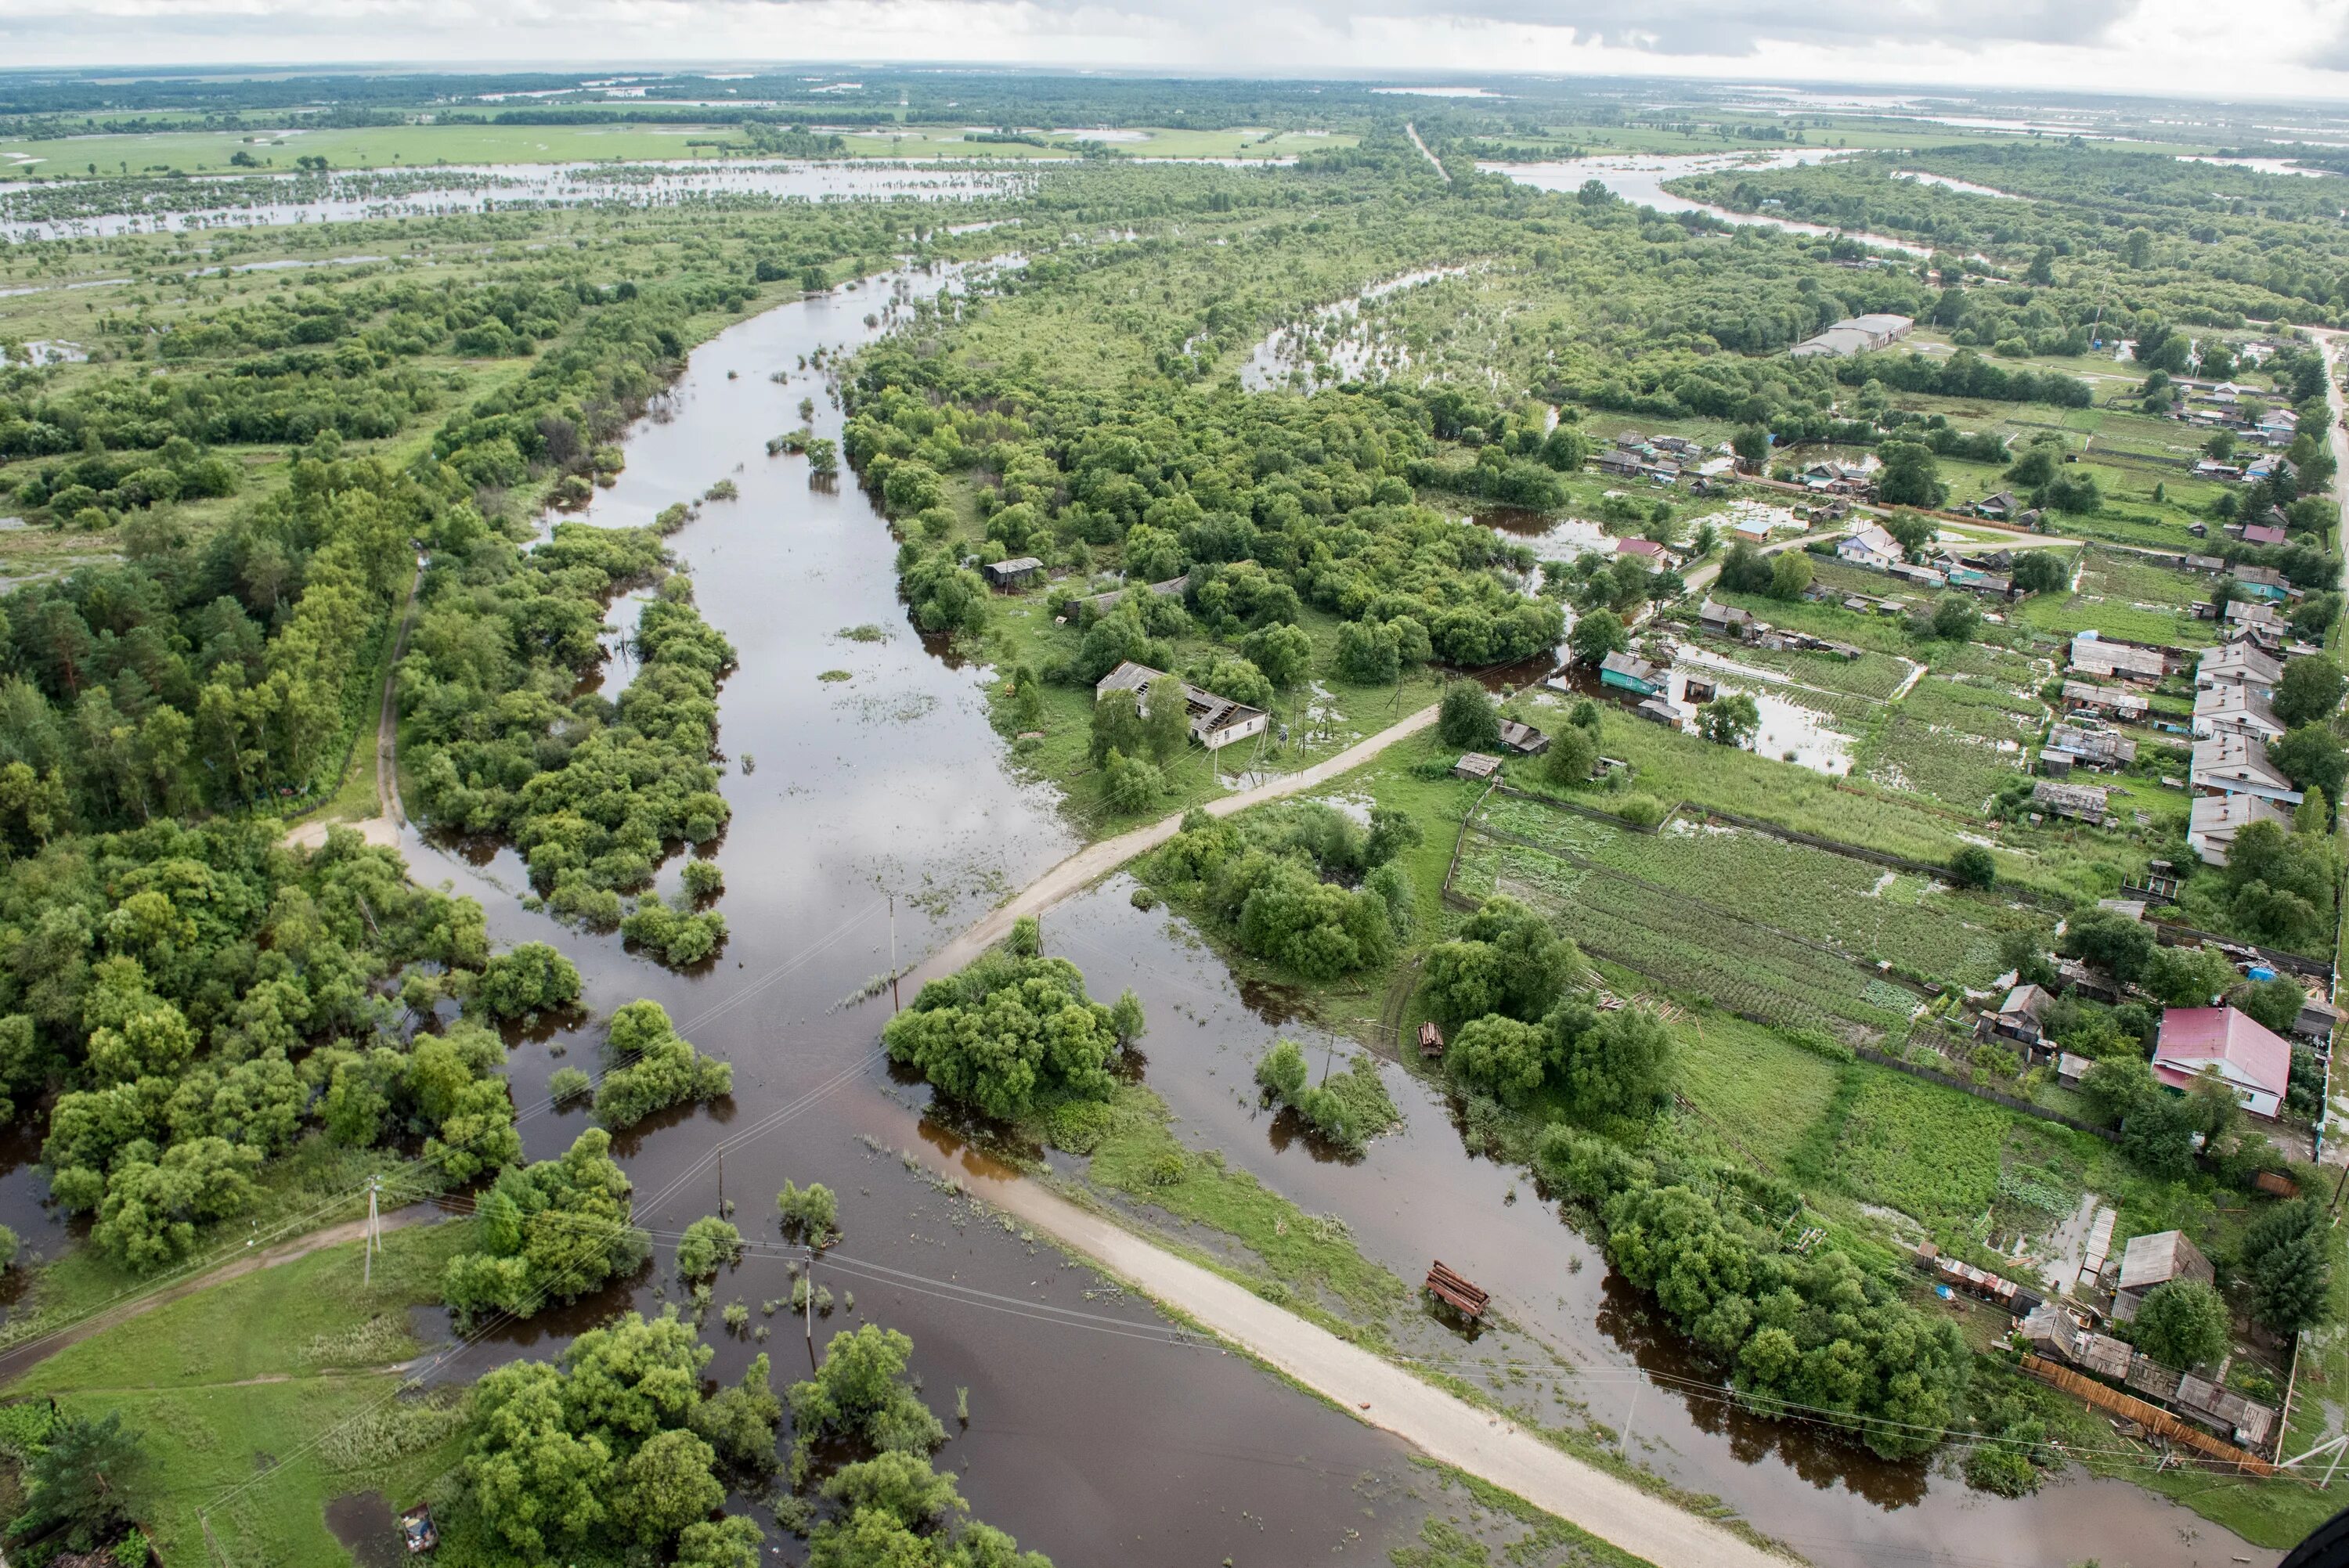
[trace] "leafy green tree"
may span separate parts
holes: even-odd
[[[1096,767],[1104,766],[1112,751],[1127,757],[1145,756],[1152,748],[1136,694],[1124,689],[1103,693],[1094,706],[1091,721],[1091,758]]]
[[[692,1221],[680,1238],[677,1249],[677,1265],[679,1274],[688,1282],[709,1279],[722,1267],[740,1259],[744,1243],[740,1230],[729,1221],[714,1216],[707,1216]]]
[[[875,1450],[925,1455],[946,1439],[945,1429],[916,1393],[906,1374],[914,1346],[906,1336],[869,1324],[834,1335],[812,1379],[792,1385],[786,1395],[801,1449],[807,1450],[827,1437],[846,1438]]]
[[[1659,1016],[1643,1008],[1626,1008],[1601,1014],[1570,1003],[1545,1019],[1548,1050],[1570,1102],[1579,1115],[1644,1117],[1669,1101],[1674,1075],[1675,1047],[1670,1029]]]
[[[2224,1303],[2211,1285],[2200,1280],[2174,1279],[2157,1285],[2143,1300],[2131,1325],[2135,1343],[2148,1356],[2166,1366],[2189,1370],[2215,1360],[2226,1350],[2229,1338],[2228,1315]]]
[[[1741,748],[1747,744],[1758,729],[1760,722],[1758,707],[1753,696],[1742,692],[1732,692],[1701,707],[1698,717],[1698,729],[1704,738],[1717,744]]]
[[[2340,707],[2345,683],[2340,666],[2328,655],[2319,655],[2292,659],[2286,662],[2271,703],[2274,713],[2288,727],[2316,725],[2329,718]]]
[[[1077,967],[1060,958],[1015,956],[1008,953],[986,955],[954,977],[928,982],[909,1007],[884,1026],[884,1043],[893,1059],[915,1066],[943,1093],[1001,1119],[1019,1116],[1043,1096],[1106,1097],[1113,1085],[1107,1065],[1119,1047],[1116,1021],[1109,1008],[1089,1001]]]
[[[1878,497],[1888,505],[1937,508],[1947,499],[1947,486],[1940,480],[1936,456],[1929,446],[1910,440],[1888,440],[1878,449],[1883,466],[1877,479]]]
[[[715,1522],[700,1522],[687,1525],[678,1538],[676,1568],[761,1568],[764,1534],[754,1521],[742,1515],[727,1515]]]
[[[663,1006],[647,999],[626,1005],[614,1014],[604,1047],[609,1065],[596,1093],[595,1115],[606,1127],[626,1128],[656,1112],[685,1101],[708,1101],[724,1098],[731,1089],[731,1066],[703,1056],[677,1033]]]
[[[1551,782],[1572,789],[1588,785],[1600,756],[1597,738],[1588,731],[1569,724],[1552,736],[1543,761],[1543,773]]]
[[[688,1418],[692,1430],[709,1443],[722,1461],[754,1474],[763,1474],[775,1469],[775,1435],[782,1414],[782,1403],[771,1387],[771,1368],[768,1356],[762,1352],[755,1357],[740,1381],[698,1402]]]
[[[1629,634],[1621,620],[1609,610],[1599,609],[1587,612],[1578,617],[1568,637],[1569,649],[1578,662],[1593,665],[1600,664],[1609,654],[1623,651],[1629,645]]]
[[[1182,680],[1172,676],[1163,676],[1150,684],[1141,720],[1139,739],[1153,762],[1162,768],[1183,752],[1190,738],[1187,692]],[[1133,746],[1121,748],[1129,758],[1138,758],[1143,754]],[[1108,758],[1105,753],[1099,760],[1105,767]],[[1122,716],[1112,724],[1123,724]]]
[[[1336,669],[1341,678],[1361,685],[1382,685],[1393,683],[1399,676],[1401,665],[1400,646],[1395,634],[1388,627],[1361,621],[1345,621],[1339,625],[1336,641]]]
[[[183,1258],[195,1245],[198,1226],[242,1214],[257,1195],[250,1176],[263,1162],[259,1149],[233,1144],[219,1137],[202,1137],[172,1144],[157,1158],[143,1140],[127,1147],[107,1180],[105,1197],[91,1237],[104,1251],[129,1267],[145,1272]]]
[[[1498,710],[1485,689],[1472,682],[1455,681],[1445,686],[1439,707],[1438,734],[1446,746],[1470,749],[1487,749],[1498,744],[1500,719]]]
[[[1545,1078],[1549,1040],[1541,1027],[1491,1012],[1460,1026],[1447,1047],[1444,1063],[1454,1080],[1464,1087],[1485,1093],[1506,1104],[1522,1105],[1538,1091]]]
[[[1146,810],[1165,790],[1165,779],[1159,769],[1140,757],[1129,757],[1112,748],[1102,767],[1102,795],[1112,809],[1125,814]]]
[[[2146,965],[2142,984],[2145,990],[2165,1006],[2206,1007],[2234,986],[2239,977],[2230,960],[2212,947],[2158,946]]]
[[[1498,895],[1489,899],[1461,925],[1459,938],[1432,949],[1424,969],[1423,989],[1432,1011],[1448,1021],[1463,1021],[1492,1011],[1528,1021],[1543,1016],[1567,987],[1580,981],[1586,973],[1580,953],[1540,914],[1515,899]]]
[[[1960,642],[1970,640],[1982,624],[1980,611],[1971,598],[1951,594],[1936,603],[1930,617],[1930,634],[1939,640]]]
[[[710,1445],[689,1430],[672,1429],[654,1434],[617,1469],[613,1503],[615,1522],[625,1522],[637,1541],[648,1546],[663,1543],[694,1522],[705,1520],[723,1503],[727,1490],[712,1472],[716,1456]]]
[[[1293,1040],[1278,1039],[1258,1062],[1255,1074],[1257,1083],[1283,1103],[1295,1103],[1305,1089],[1309,1076],[1309,1068],[1300,1047]]]
[[[1742,468],[1748,472],[1757,472],[1766,461],[1771,449],[1770,432],[1760,426],[1744,426],[1732,436],[1732,449]]]
[[[2068,918],[2059,950],[2064,955],[2077,958],[2105,971],[2124,986],[2136,984],[2148,971],[2158,944],[2149,927],[2117,912],[2097,908],[2079,912]]]
[[[2056,591],[2065,586],[2070,579],[2070,564],[2064,555],[2054,551],[2035,549],[2017,553],[2012,572],[2012,583],[2020,593],[2045,593]]]
[[[1812,584],[1815,571],[1807,554],[1798,551],[1786,551],[1770,558],[1770,580],[1767,591],[1771,598],[1789,603],[1800,600]]]
[[[823,1183],[812,1182],[803,1190],[787,1179],[776,1199],[785,1235],[796,1235],[813,1246],[828,1245],[837,1232],[838,1206],[834,1192]]]
[[[1313,647],[1309,635],[1297,625],[1275,623],[1249,634],[1239,645],[1244,655],[1257,667],[1275,687],[1287,689],[1309,674]]]
[[[1268,710],[1274,700],[1272,684],[1254,663],[1245,658],[1217,656],[1195,676],[1195,683],[1205,689],[1249,707]]]
[[[1976,845],[1965,845],[1951,856],[1950,867],[1951,880],[1959,886],[1980,889],[1991,887],[1996,881],[1997,868],[1995,857],[1988,849]]]
[[[506,1019],[573,1005],[582,994],[582,981],[576,967],[551,944],[533,942],[520,944],[508,953],[492,956],[482,973],[477,995],[491,1016]]]
[[[639,1266],[649,1253],[649,1239],[630,1222],[627,1177],[609,1156],[610,1136],[602,1127],[584,1130],[562,1157],[507,1169],[476,1205],[476,1250],[454,1254],[445,1268],[442,1298],[465,1319],[497,1310],[526,1317],[550,1303],[573,1300]]]

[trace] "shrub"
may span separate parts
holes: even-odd
[[[704,1057],[677,1033],[665,1010],[656,1002],[642,1000],[624,1006],[614,1016],[605,1047],[611,1064],[596,1094],[595,1115],[606,1127],[626,1128],[656,1112],[687,1100],[706,1101],[724,1097],[731,1091],[731,1069],[729,1064]]]
[[[838,1203],[833,1191],[821,1182],[813,1182],[804,1189],[787,1180],[776,1198],[784,1234],[800,1237],[809,1244],[819,1247],[829,1244],[837,1232]]]
[[[679,1275],[690,1282],[711,1278],[720,1267],[739,1260],[743,1248],[743,1239],[737,1226],[717,1216],[706,1216],[690,1222],[678,1243],[677,1265]]]

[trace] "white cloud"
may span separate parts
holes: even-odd
[[[2344,96],[2349,39],[2337,0],[2262,0],[2255,26],[2240,12],[2198,0],[12,0],[0,13],[0,57],[17,65],[416,64],[509,68],[543,63],[750,64],[840,61],[960,62],[1210,71],[1537,71],[2174,93],[2224,97]]]

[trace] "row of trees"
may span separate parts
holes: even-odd
[[[1419,826],[1408,814],[1375,807],[1367,830],[1330,806],[1316,803],[1288,803],[1236,819],[1216,819],[1195,809],[1150,863],[1150,878],[1178,899],[1195,903],[1246,951],[1310,979],[1323,980],[1384,965],[1412,928],[1413,900],[1408,879],[1392,861],[1396,853],[1421,841]]]

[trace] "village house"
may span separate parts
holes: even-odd
[[[1755,633],[1758,625],[1752,613],[1741,607],[1719,603],[1707,597],[1700,603],[1699,624],[1703,631],[1744,641]]]
[[[2012,1040],[2029,1047],[2036,1047],[2041,1042],[2044,1014],[2055,999],[2049,991],[2034,984],[2021,984],[2011,988],[1996,1007],[1984,1012],[1977,1023],[1977,1037],[1995,1037]]]
[[[1601,685],[1626,691],[1643,697],[1653,697],[1663,690],[1666,683],[1665,672],[1651,662],[1635,655],[1619,651],[1608,654],[1600,664]]]
[[[2124,687],[2103,686],[2089,682],[2066,679],[2061,690],[2065,712],[2130,722],[2143,719],[2150,709],[2150,699],[2142,693]]]
[[[2072,669],[2096,680],[2120,679],[2148,684],[2158,683],[2166,675],[2168,661],[2160,649],[2103,637],[2092,630],[2076,634],[2071,643],[2069,663]]]
[[[2020,510],[2020,502],[2013,493],[2002,490],[1986,497],[1977,503],[1973,509],[1977,515],[1992,520],[2002,521],[2009,520]]]
[[[2286,833],[2292,830],[2292,816],[2282,807],[2260,796],[2240,793],[2195,797],[2189,808],[2189,845],[2205,863],[2220,867],[2227,866],[2233,841],[2241,829],[2256,821],[2271,822]]]
[[[2012,577],[1961,563],[1947,568],[1944,574],[1949,586],[1998,597],[2012,597],[2013,593]]]
[[[2198,661],[2195,678],[2198,690],[2230,685],[2244,687],[2262,698],[2271,698],[2282,676],[2282,663],[2248,640],[2222,645],[2205,651]]]
[[[2132,1322],[2147,1294],[2160,1284],[2181,1279],[2215,1284],[2215,1271],[2208,1260],[2179,1230],[2130,1237],[2124,1249],[2116,1286],[2112,1318],[2122,1323]]]
[[[2109,790],[2100,787],[2065,783],[2044,779],[2034,783],[2032,799],[2034,807],[2048,814],[2085,821],[2093,825],[2105,826],[2109,820]]]
[[[1211,751],[1264,733],[1270,720],[1268,713],[1185,683],[1184,686],[1189,729],[1194,739]],[[1165,674],[1133,661],[1124,661],[1096,684],[1096,702],[1113,691],[1133,691],[1138,702],[1145,700],[1149,686]]]
[[[1502,767],[1501,759],[1487,754],[1469,752],[1464,754],[1451,769],[1453,776],[1474,781],[1494,779]]]
[[[2264,744],[2243,734],[2230,731],[2193,743],[2189,786],[2196,795],[2250,795],[2278,803],[2296,806],[2305,798],[2270,760]]]
[[[1903,560],[1901,547],[1889,532],[1877,523],[1869,521],[1838,542],[1835,551],[1838,559],[1851,564],[1881,571]]]
[[[1619,449],[1599,452],[1592,460],[1592,466],[1601,473],[1620,478],[1638,478],[1646,471],[1648,462],[1635,452],[1629,452]]]
[[[1547,750],[1550,743],[1549,737],[1543,731],[1520,722],[1504,718],[1499,726],[1499,742],[1505,748],[1521,755],[1537,755]]]
[[[2286,542],[2287,531],[2283,527],[2269,522],[2244,523],[2230,530],[2248,544],[2265,547],[2278,546]],[[2246,567],[2238,569],[2237,574],[2240,579],[2247,573],[2270,569]],[[2270,597],[2262,593],[2261,597]]]
[[[2209,459],[2196,460],[2192,470],[2195,478],[2230,481],[2241,479],[2242,470],[2234,465]]]
[[[2199,739],[2232,730],[2268,742],[2281,738],[2286,729],[2261,696],[2241,686],[2221,685],[2198,690],[2193,711],[2192,731]]]
[[[2221,634],[2228,638],[2247,637],[2271,651],[2282,646],[2286,638],[2288,627],[2283,618],[2271,603],[2238,598],[2230,600],[2224,611],[2225,629]]]
[[[998,562],[984,563],[982,571],[991,587],[999,592],[1012,591],[1029,585],[1043,574],[1044,562],[1032,556],[1024,556]]]
[[[2216,1071],[2249,1114],[2271,1119],[2277,1115],[2289,1083],[2291,1051],[2289,1043],[2232,1006],[2165,1009],[2152,1066],[2157,1080],[2183,1091],[2207,1071]]]
[[[1656,542],[1642,538],[1625,538],[1616,541],[1615,553],[1641,559],[1653,570],[1666,572],[1676,570],[1681,563],[1681,557]]]
[[[2042,751],[2043,758],[2051,755],[2065,758],[2069,765],[2112,770],[2123,769],[2134,761],[2138,748],[2135,740],[2105,728],[2058,723],[2053,727]]]
[[[2282,602],[2289,597],[2290,590],[2288,583],[2277,569],[2263,566],[2238,565],[2232,570],[2236,588],[2246,596],[2271,603]],[[2266,540],[2251,540],[2247,529],[2246,539],[2249,542],[2282,543],[2281,530],[2274,531],[2275,538]]]

